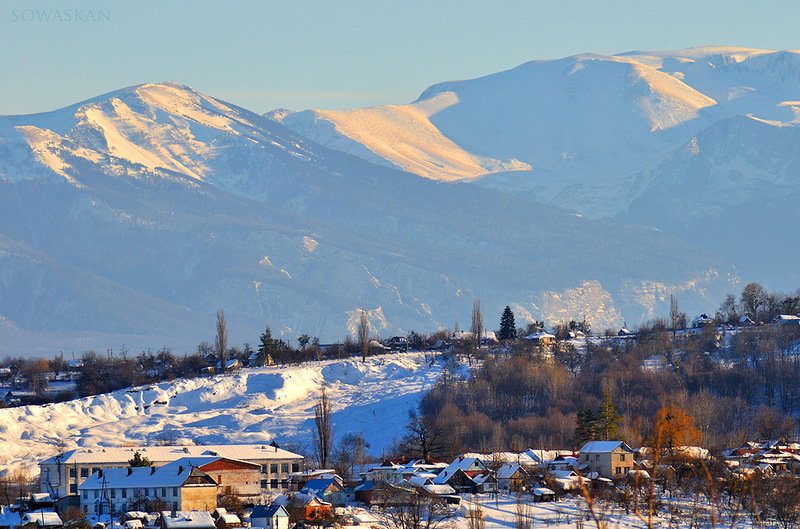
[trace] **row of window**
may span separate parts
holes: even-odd
[[[267,479],[261,481],[261,488],[264,489],[270,488],[271,489],[277,489],[279,488],[284,489],[288,488],[289,484],[289,480],[287,479],[279,480],[275,478],[269,480],[265,480]]]
[[[177,498],[179,493],[179,487],[172,487],[170,488],[162,487],[160,488],[154,488],[132,489],[123,488],[119,489],[113,488],[108,489],[109,493],[110,499],[116,499],[119,494],[119,498],[138,497],[149,497],[166,499],[170,490],[172,498]],[[98,489],[82,490],[82,498],[85,500],[100,498],[101,491]]]
[[[93,510],[94,514],[102,514],[107,513],[107,506],[101,503],[99,503],[94,505]],[[171,507],[173,511],[178,510],[178,502],[172,502]],[[129,510],[129,504],[122,504],[121,509],[123,511]],[[88,513],[89,511],[88,505],[84,504],[83,509],[84,513]]]
[[[91,468],[91,473],[89,468],[80,468],[80,478],[88,478],[90,474],[97,472],[100,468]],[[69,478],[75,479],[77,476],[78,469],[74,468],[69,468]]]
[[[271,463],[270,465],[261,465],[261,472],[264,474],[278,474],[279,463]],[[290,463],[280,463],[280,474],[289,474]],[[300,467],[299,463],[291,463],[291,472],[300,472]]]

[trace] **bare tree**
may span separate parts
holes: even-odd
[[[362,355],[362,362],[365,362],[366,357],[369,347],[369,323],[365,310],[360,310],[360,320],[358,330],[358,336],[359,344]]]
[[[678,302],[677,298],[674,294],[670,294],[670,314],[671,326],[673,337],[673,343],[675,342],[677,329],[680,313],[679,314]]]
[[[331,410],[327,392],[324,387],[317,404],[315,407],[315,415],[316,437],[314,440],[317,458],[321,468],[327,468],[332,449],[333,432],[333,428],[331,420]]]
[[[352,479],[354,468],[364,463],[366,459],[366,449],[370,446],[364,442],[363,432],[358,432],[357,434],[349,433],[341,438],[337,447],[333,452],[332,458],[334,467],[339,475],[347,479]]]
[[[441,527],[448,527],[455,514],[448,507],[443,499],[428,495],[422,495],[410,490],[408,500],[397,504],[384,506],[384,516],[387,527],[398,529],[435,529]]]
[[[228,340],[225,316],[223,310],[219,309],[217,312],[217,318],[216,327],[217,333],[215,343],[220,359],[221,370],[225,372],[226,362],[227,340]]]

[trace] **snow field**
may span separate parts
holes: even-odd
[[[408,418],[408,410],[416,405],[422,393],[434,383],[441,369],[437,362],[432,366],[424,353],[405,353],[370,358],[364,363],[354,359],[318,362],[295,366],[254,368],[206,378],[182,379],[54,404],[0,409],[0,473],[22,469],[36,475],[38,461],[54,455],[61,440],[69,448],[79,446],[108,446],[153,444],[165,440],[182,444],[266,443],[275,440],[282,446],[292,442],[310,447],[315,405],[323,387],[327,388],[331,403],[335,440],[348,433],[362,432],[372,454],[379,455],[384,448],[403,435]]]

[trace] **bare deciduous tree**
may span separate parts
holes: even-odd
[[[321,468],[327,468],[332,449],[333,427],[331,420],[331,410],[327,392],[324,387],[317,404],[315,407],[315,417],[316,435],[314,442],[318,461]]]
[[[472,321],[471,330],[475,347],[479,347],[483,332],[483,322],[480,304],[480,298],[473,301]]]
[[[224,310],[220,309],[217,312],[216,328],[217,332],[215,343],[220,359],[221,370],[224,372],[226,365],[227,337],[227,331]]]
[[[366,357],[369,347],[369,323],[365,310],[360,310],[360,318],[358,330],[358,336],[359,344],[362,355],[362,362],[365,362]]]

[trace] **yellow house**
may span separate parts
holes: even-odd
[[[584,476],[591,472],[597,472],[600,476],[610,479],[623,479],[633,467],[634,450],[622,441],[589,441],[581,448],[579,454],[578,467]]]

